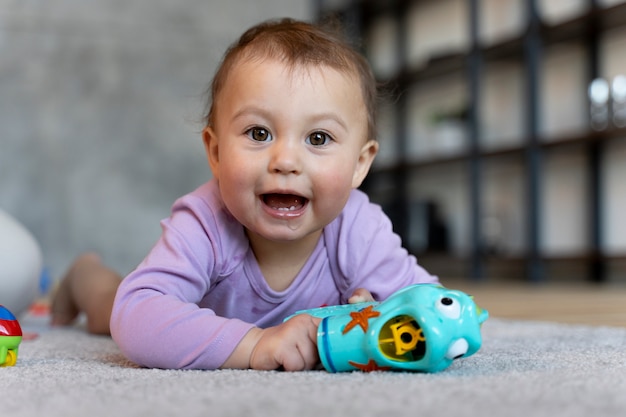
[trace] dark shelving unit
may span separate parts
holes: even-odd
[[[411,7],[419,3],[431,3],[436,0],[357,0],[336,2],[330,7],[325,0],[316,0],[319,21],[330,18],[343,22],[348,35],[361,42],[364,53],[368,52],[368,32],[382,16],[395,22],[395,40],[389,47],[394,48],[395,70],[379,77],[381,84],[394,93],[394,133],[395,161],[374,168],[363,186],[373,200],[383,205],[408,248],[416,253],[423,264],[478,280],[497,274],[507,274],[512,270],[521,271],[524,279],[543,282],[549,275],[547,264],[570,265],[586,268],[587,279],[604,282],[607,278],[607,264],[612,262],[620,268],[626,261],[626,254],[604,253],[603,216],[607,197],[603,194],[603,163],[607,142],[626,139],[626,128],[610,128],[597,132],[587,127],[547,135],[542,132],[540,120],[543,114],[541,94],[542,64],[547,48],[564,43],[579,43],[583,45],[586,58],[585,79],[580,88],[584,93],[592,80],[601,76],[600,63],[601,37],[606,31],[626,27],[626,2],[603,7],[598,0],[587,0],[583,11],[554,23],[547,23],[541,16],[538,0],[520,0],[525,13],[520,31],[486,42],[481,36],[481,7],[486,7],[481,0],[468,0],[462,3],[467,26],[466,42],[462,48],[452,48],[431,52],[426,62],[416,65],[408,60],[410,31],[407,16]],[[544,157],[551,153],[584,148],[587,204],[585,249],[563,255],[546,254],[542,247],[542,183],[545,174]],[[411,248],[409,232],[411,217],[415,215],[411,197],[411,180],[431,169],[447,169],[461,169],[467,216],[468,243],[465,251],[430,251],[426,248]],[[464,81],[467,107],[464,122],[464,145],[455,151],[410,157],[410,144],[417,139],[407,127],[410,117],[408,92],[413,86],[430,82],[449,74],[460,75]],[[510,253],[493,253],[484,239],[482,225],[485,209],[485,164],[511,158],[522,166],[523,178],[524,248]],[[522,125],[518,141],[504,141],[496,146],[484,146],[481,109],[485,66],[500,61],[517,63],[521,68],[523,86]]]

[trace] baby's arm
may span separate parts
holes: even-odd
[[[281,367],[287,371],[295,371],[313,369],[319,361],[316,342],[317,338],[317,331],[320,319],[307,315],[299,315],[279,325],[264,329],[254,328],[249,331],[221,368],[249,368],[261,370],[273,370]]]
[[[249,331],[221,368],[237,368],[241,369],[248,368],[266,370],[276,369],[280,367],[288,371],[293,371],[313,369],[319,361],[317,346],[317,331],[321,319],[304,314],[300,314],[279,325],[265,329],[254,328]],[[357,303],[369,301],[375,301],[368,289],[358,288],[349,299],[349,303]]]
[[[438,283],[438,278],[432,275],[418,264],[416,258],[402,246],[402,240],[393,230],[391,222],[379,206],[370,203],[366,195],[355,189],[340,218],[340,222],[332,223],[328,228],[329,237],[337,236],[336,240],[326,239],[328,252],[336,255],[338,276],[343,277],[337,283],[342,295],[342,301],[350,301],[350,297],[357,293],[359,288],[366,288],[377,301],[383,301],[397,290],[416,283]]]
[[[319,361],[317,346],[317,331],[321,319],[304,314],[300,314],[279,325],[265,329],[253,328],[247,334],[221,368],[248,368],[264,370],[276,369],[280,367],[288,371],[293,371],[313,369]],[[368,289],[358,288],[349,299],[349,303],[356,303],[370,301],[375,301]]]

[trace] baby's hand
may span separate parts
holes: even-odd
[[[354,304],[362,302],[368,302],[375,301],[372,295],[367,289],[361,288],[357,288],[354,292],[352,296],[348,299],[348,303],[350,304]]]
[[[250,368],[262,370],[273,370],[282,366],[286,371],[296,371],[313,369],[319,361],[317,346],[317,330],[321,319],[304,314],[293,317],[282,324],[262,330],[259,338],[250,355]]]

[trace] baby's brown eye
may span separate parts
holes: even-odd
[[[327,134],[323,132],[315,132],[310,135],[309,135],[307,139],[307,143],[308,143],[315,146],[319,146],[327,144],[330,140],[330,136]]]
[[[262,142],[271,140],[271,135],[267,129],[259,127],[254,127],[246,132],[251,139]]]

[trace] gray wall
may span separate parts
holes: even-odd
[[[204,92],[226,47],[249,26],[267,18],[287,16],[310,20],[313,5],[311,0],[218,1],[184,0],[81,1],[77,0],[25,0],[0,2],[0,207],[23,223],[41,243],[45,261],[53,276],[60,275],[76,255],[87,250],[96,250],[106,262],[124,275],[143,258],[160,233],[159,220],[168,215],[173,200],[210,178],[200,135]]]

